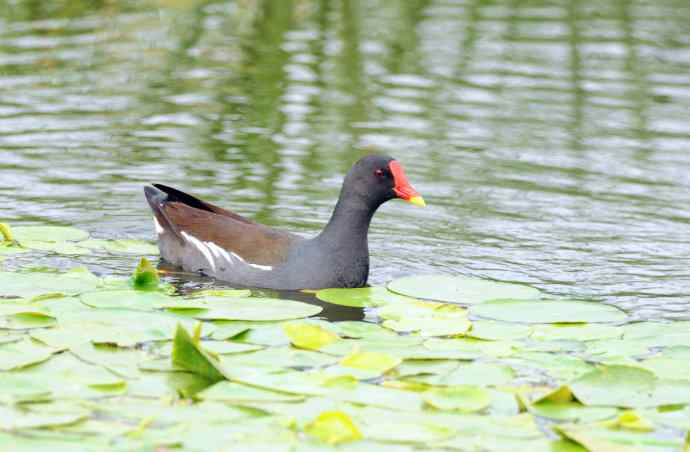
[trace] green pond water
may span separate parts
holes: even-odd
[[[676,451],[690,447],[690,178],[690,6],[686,0],[422,1],[40,1],[0,1],[0,220],[25,248],[0,242],[0,451],[151,450],[392,451],[435,450],[580,452]],[[370,232],[372,289],[302,293],[247,291],[199,292],[223,286],[203,277],[165,273],[157,290],[134,290],[129,277],[143,254],[156,263],[153,222],[141,188],[152,181],[173,185],[272,226],[314,235],[329,218],[345,172],[358,157],[373,151],[396,157],[429,205],[424,210],[395,200],[378,211]],[[156,286],[155,274],[143,270],[135,280]],[[24,226],[73,226],[81,229],[36,230]],[[405,296],[462,304],[438,304]]]

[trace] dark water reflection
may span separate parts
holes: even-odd
[[[344,172],[358,156],[374,150],[398,157],[430,205],[426,210],[389,202],[376,217],[371,234],[373,284],[401,275],[432,272],[460,273],[533,284],[550,293],[603,300],[621,306],[641,318],[690,318],[690,120],[690,4],[683,0],[641,1],[431,1],[266,1],[208,2],[191,0],[133,1],[13,1],[0,1],[0,217],[13,223],[56,223],[80,225],[97,236],[152,238],[153,230],[140,187],[151,180],[176,185],[265,222],[305,233],[316,232],[329,216]],[[90,259],[91,268],[108,273],[126,273],[133,267],[129,259]]]

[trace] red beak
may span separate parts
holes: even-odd
[[[392,160],[389,164],[389,168],[394,178],[394,191],[396,196],[411,203],[422,207],[426,205],[422,197],[408,181],[402,167],[398,161]]]

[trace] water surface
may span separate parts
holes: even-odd
[[[315,234],[329,217],[344,173],[358,156],[374,151],[398,157],[429,206],[422,210],[398,201],[386,204],[375,218],[370,235],[373,283],[380,284],[396,276],[436,272],[471,275],[532,284],[548,293],[610,302],[641,318],[690,318],[690,4],[685,0],[619,1],[345,1],[60,1],[0,0],[0,218],[13,224],[74,224],[99,237],[153,239],[154,232],[141,187],[152,180],[174,185],[263,222],[307,234]],[[85,262],[98,273],[129,273],[132,259],[89,258]]]

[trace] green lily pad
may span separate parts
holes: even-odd
[[[577,399],[585,405],[596,406],[615,406],[635,408],[690,403],[690,381],[667,380],[659,379],[650,371],[639,367],[614,365],[610,366],[602,366],[580,377],[569,384],[571,390]]]
[[[435,408],[447,411],[474,412],[482,410],[488,407],[491,401],[490,393],[486,389],[476,386],[461,385],[463,386],[453,386],[445,388],[438,388],[430,390],[423,394],[424,401]]]
[[[599,407],[585,406],[581,404],[572,402],[559,403],[548,401],[543,401],[529,406],[529,411],[538,416],[558,421],[565,421],[583,423],[594,422],[612,418],[618,414],[619,409],[611,407]]]
[[[472,315],[503,321],[508,321],[528,323],[605,323],[622,322],[626,320],[627,316],[624,312],[613,306],[600,303],[576,301],[554,300],[497,300],[473,306],[469,309]]]
[[[41,312],[21,312],[18,313],[7,315],[0,317],[0,328],[23,330],[27,329],[52,327],[56,325],[56,318]]]
[[[81,302],[88,306],[96,308],[123,308],[150,311],[177,303],[179,298],[182,304],[184,300],[178,297],[172,297],[161,292],[126,289],[124,290],[104,290],[85,293],[80,296]]]
[[[368,307],[378,307],[389,303],[401,301],[409,301],[409,298],[394,293],[388,290],[384,287],[369,287],[363,288],[346,289],[340,288],[323,289],[316,292],[316,297],[321,300],[330,303],[344,306],[361,308]]]
[[[304,396],[278,392],[229,381],[219,381],[208,388],[198,393],[197,397],[203,400],[208,400],[219,401],[236,404],[250,402],[295,402],[304,400]]]
[[[475,304],[497,299],[512,299],[517,300],[538,298],[541,294],[538,290],[525,285],[511,284],[461,276],[437,275],[430,275],[426,276],[413,276],[397,279],[388,283],[387,288],[396,293],[410,297],[445,302],[465,304]]]
[[[501,322],[489,320],[476,320],[472,322],[472,328],[466,334],[470,337],[486,340],[510,340],[526,338],[532,334],[532,327],[528,325],[524,325],[506,322]]]
[[[305,303],[290,300],[269,298],[236,298],[228,297],[224,302],[223,307],[216,307],[193,314],[194,318],[206,320],[245,320],[258,321],[281,320],[289,320],[309,317],[322,311],[322,307]]]
[[[53,355],[54,350],[48,347],[38,345],[27,339],[19,342],[7,343],[0,345],[0,370],[4,371],[17,369],[48,360]]]
[[[15,240],[21,243],[28,241],[53,242],[58,242],[71,241],[75,242],[87,239],[89,235],[87,232],[73,227],[57,226],[19,226],[11,228]]]
[[[508,384],[515,379],[516,375],[512,368],[504,365],[476,362],[465,364],[459,364],[447,372],[428,376],[417,380],[431,385],[444,386],[468,385],[483,386],[498,386]]]
[[[188,297],[193,298],[211,297],[212,299],[216,298],[231,297],[248,297],[251,295],[251,291],[247,289],[205,289],[192,292],[187,295]]]
[[[566,340],[587,341],[609,339],[618,339],[623,336],[623,327],[597,324],[567,323],[569,324],[560,324],[538,325],[533,326],[533,333],[530,338],[541,340]]]
[[[104,343],[113,344],[123,347],[129,347],[145,342],[167,340],[172,339],[177,325],[181,320],[163,312],[159,313],[116,309],[86,309],[80,311],[72,312],[68,311],[57,314],[59,328],[63,333],[95,343]],[[193,321],[187,320],[181,322],[191,328]],[[206,325],[204,331],[208,333],[212,331],[212,325]]]
[[[58,404],[35,404],[28,407],[10,407],[0,406],[0,429],[7,430],[15,430],[55,427],[73,424],[83,420],[90,416],[90,411],[73,406],[66,407],[62,407]]]
[[[90,273],[78,272],[68,272],[59,274],[39,273],[26,273],[0,272],[0,296],[13,296],[30,298],[46,294],[51,294],[58,293],[68,295],[75,295],[80,293],[94,290],[98,286],[99,280],[96,276]]]

